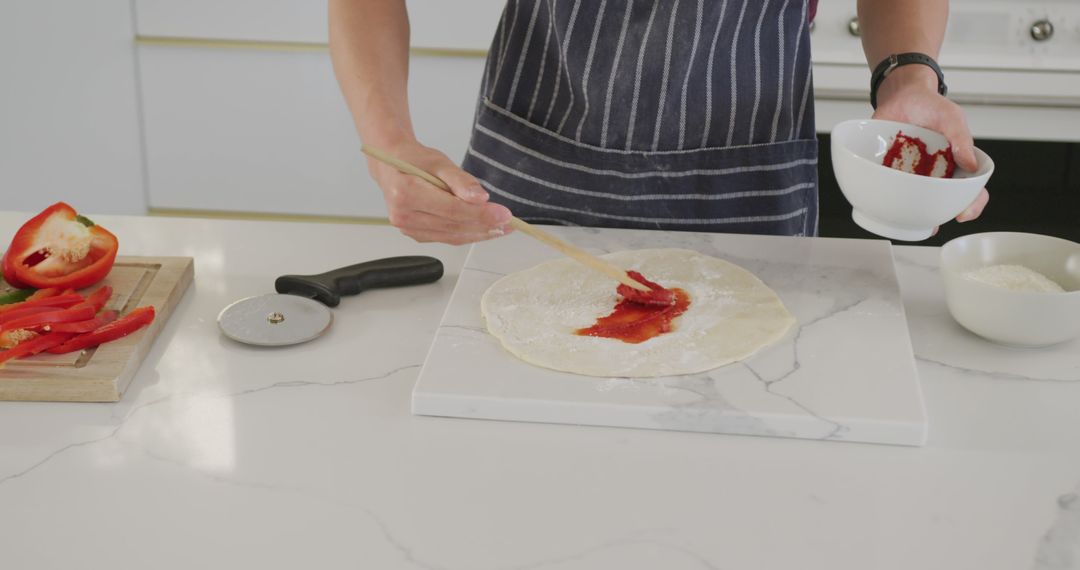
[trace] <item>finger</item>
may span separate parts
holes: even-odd
[[[444,182],[449,186],[452,194],[467,202],[477,204],[486,202],[489,197],[487,192],[482,188],[477,179],[463,170],[442,153],[433,149],[425,149],[429,151],[415,159],[417,166],[430,173]]]
[[[409,185],[405,192],[413,209],[461,223],[475,223],[491,228],[503,226],[509,223],[512,215],[506,207],[496,203],[470,203],[451,195],[438,191],[432,192],[432,187],[421,179],[415,183]]]
[[[421,211],[415,211],[406,215],[399,228],[406,229],[437,231],[451,233],[489,233],[495,236],[503,235],[507,227],[493,227],[487,224],[472,222],[462,222],[438,216]]]
[[[509,211],[503,206],[489,203],[479,204],[468,203],[431,185],[419,178],[406,175],[397,174],[386,197],[391,223],[397,227],[410,227],[417,228],[422,225],[423,220],[417,221],[417,214],[422,213],[448,221],[470,226],[476,231],[485,231],[506,225],[511,217]],[[445,231],[447,228],[430,228]]]
[[[432,173],[449,185],[454,195],[470,203],[481,204],[489,200],[489,195],[482,187],[477,179],[446,158],[433,166]]]
[[[482,205],[468,203],[438,188],[419,178],[408,175],[397,174],[391,185],[391,191],[387,196],[387,203],[391,216],[401,218],[415,212],[423,212],[454,220],[461,223],[476,223],[480,225],[496,225],[482,221]],[[400,224],[395,222],[396,226],[406,225],[402,219]]]
[[[989,201],[989,194],[987,190],[983,188],[973,203],[959,215],[956,217],[956,221],[961,222],[961,223],[973,220],[979,217]]]
[[[954,104],[944,113],[943,122],[940,126],[944,135],[952,148],[954,157],[958,165],[965,170],[974,171],[978,168],[977,160],[974,150],[974,142],[964,114],[960,107]]]
[[[430,242],[435,242],[453,245],[463,245],[488,240],[498,236],[486,232],[480,233],[463,233],[445,232],[430,230],[402,230],[403,234],[419,242],[425,243]]]

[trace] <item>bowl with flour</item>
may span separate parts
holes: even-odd
[[[1024,347],[1038,347],[1056,344],[1080,337],[1080,244],[1063,239],[1036,234],[1008,232],[994,232],[968,235],[950,241],[942,248],[940,264],[945,286],[946,300],[950,313],[964,327],[977,335],[1001,344]]]

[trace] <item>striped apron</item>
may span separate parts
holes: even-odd
[[[816,0],[508,0],[489,53],[471,140],[463,168],[478,178],[493,198],[529,222],[590,226],[815,236],[817,229],[817,153],[811,92],[809,13]]]

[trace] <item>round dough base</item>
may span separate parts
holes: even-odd
[[[749,271],[729,262],[686,249],[649,249],[610,253],[601,257],[625,269],[640,271],[645,277],[666,287],[680,287],[688,292],[692,301],[687,311],[673,322],[675,330],[635,345],[615,339],[575,335],[575,330],[592,325],[598,317],[609,314],[616,303],[615,282],[567,257],[550,261],[504,277],[492,285],[481,298],[481,309],[488,331],[513,355],[529,363],[554,370],[592,376],[613,377],[653,377],[698,373],[742,360],[783,337],[796,320],[773,291]]]

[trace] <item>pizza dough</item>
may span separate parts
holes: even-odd
[[[698,373],[746,358],[783,337],[796,320],[773,291],[750,272],[732,263],[685,249],[652,249],[617,252],[601,257],[623,268],[640,271],[646,277],[666,287],[680,287],[689,293],[692,301],[687,311],[674,321],[674,330],[635,345],[615,339],[576,335],[575,330],[593,325],[597,318],[609,314],[617,301],[615,281],[568,258],[550,261],[502,278],[486,291],[480,303],[487,330],[512,354],[529,363],[551,369],[585,375],[611,377],[650,377]]]

